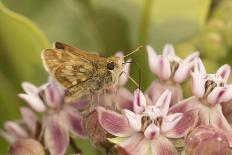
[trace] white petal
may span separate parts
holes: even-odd
[[[227,96],[226,89],[223,87],[217,87],[215,88],[214,88],[212,92],[208,95],[207,100],[210,104],[215,105],[215,104],[223,102],[226,97],[227,97],[226,94]],[[230,97],[232,95],[231,93]]]
[[[199,52],[195,52],[185,58],[183,61],[183,63],[186,63],[184,64],[189,63],[196,61],[195,60],[195,58],[199,57]]]
[[[183,115],[182,113],[177,113],[169,115],[166,117],[165,116],[162,122],[161,127],[162,132],[167,132],[173,129],[178,122],[182,119]]]
[[[157,70],[156,75],[162,80],[168,80],[170,78],[171,74],[171,70],[169,61],[166,57],[160,56],[158,56],[157,61],[157,65],[156,63],[157,67]]]
[[[194,95],[199,98],[200,98],[204,95],[205,89],[205,81],[201,74],[200,74],[197,72],[193,72],[191,73],[192,79],[192,89],[193,95]]]
[[[142,126],[141,117],[140,115],[136,115],[136,114],[130,111],[125,109],[124,112],[128,120],[130,127],[136,131],[140,131]]]
[[[43,112],[47,109],[46,108],[44,104],[39,98],[38,96],[29,95],[25,94],[18,94],[18,96],[27,102],[32,108],[38,112]]]
[[[22,85],[23,90],[28,94],[31,95],[36,95],[38,92],[38,88],[34,85],[31,83],[27,82],[23,82]]]
[[[151,46],[147,45],[148,60],[150,69],[155,75],[157,72],[157,65],[156,67],[157,57],[156,52],[154,50]]]
[[[225,83],[228,79],[230,75],[231,69],[230,65],[226,64],[222,66],[217,70],[216,75],[222,76],[221,77],[224,79]]]
[[[161,95],[157,101],[155,105],[155,106],[159,108],[163,116],[166,116],[168,112],[169,107],[171,102],[171,98],[172,94],[170,90],[165,90]]]
[[[206,74],[206,71],[203,63],[201,59],[200,58],[196,58],[198,59],[195,59],[194,72],[198,73],[203,75]]]
[[[17,139],[17,138],[21,139],[19,138],[26,138],[28,137],[28,133],[20,126],[16,123],[12,121],[6,121],[8,122],[4,123],[4,126],[8,133],[13,136],[13,137]]]
[[[172,58],[176,56],[175,53],[175,52],[174,48],[172,44],[165,44],[163,51],[163,55],[169,58]]]
[[[138,89],[136,89],[134,93],[134,94],[133,109],[135,113],[139,113],[143,112],[146,106],[146,99],[142,92]]]
[[[157,137],[159,136],[160,132],[160,128],[155,125],[156,124],[150,124],[146,129],[144,132],[144,136],[148,139],[152,140]]]

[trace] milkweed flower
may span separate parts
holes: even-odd
[[[26,107],[22,107],[20,110],[22,117],[22,119],[17,121],[6,121],[4,124],[5,131],[0,131],[0,135],[10,143],[13,143],[18,140],[23,139],[32,138],[39,141],[40,139],[39,134],[41,131],[41,123],[38,119],[34,112],[30,110],[30,109]]]
[[[145,97],[141,91],[137,90],[134,92],[133,111],[125,109],[123,113],[124,114],[120,114],[102,107],[97,107],[98,117],[100,123],[104,129],[117,138],[109,138],[109,142],[110,141],[117,144],[117,151],[121,154],[130,155],[147,155],[150,153],[160,155],[165,155],[170,154],[174,155],[177,154],[175,147],[168,138],[177,138],[184,137],[187,132],[190,128],[194,126],[194,120],[190,120],[189,123],[178,125],[179,120],[183,118],[183,113],[178,113],[167,115],[171,99],[171,93],[168,89],[163,93],[154,105],[149,99]],[[193,116],[190,118],[194,118]]]
[[[175,105],[170,109],[170,113],[182,112],[183,113],[190,110],[195,109],[199,111],[198,121],[198,125],[208,125],[225,132],[231,147],[232,145],[232,130],[228,122],[224,116],[222,110],[221,103],[231,100],[232,96],[232,87],[227,82],[231,69],[229,65],[224,65],[219,68],[215,74],[207,74],[204,66],[201,60],[197,59],[195,64],[194,71],[191,75],[192,77],[192,91],[194,96],[186,99]]]
[[[164,47],[162,55],[158,55],[155,51],[151,46],[147,46],[148,59],[150,70],[157,76],[159,80],[155,80],[148,90],[147,91],[148,96],[155,102],[164,90],[168,89],[171,91],[173,95],[171,105],[175,104],[179,101],[183,99],[182,90],[180,83],[181,83],[188,78],[190,72],[194,65],[195,59],[199,56],[199,52],[195,52],[184,59],[179,58],[175,53],[174,47],[170,44],[166,44]]]
[[[51,154],[60,155],[64,154],[68,146],[69,142],[69,131],[76,136],[80,137],[84,137],[85,135],[83,128],[82,129],[81,117],[78,112],[73,105],[69,104],[65,104],[64,95],[64,91],[58,88],[57,84],[52,79],[48,83],[38,88],[32,84],[27,82],[22,83],[23,90],[27,93],[23,94],[19,94],[18,96],[26,101],[35,111],[39,112],[43,112],[42,129],[42,136],[44,136],[44,141],[46,146],[49,150]]]

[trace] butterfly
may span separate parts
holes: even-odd
[[[111,85],[118,83],[120,74],[122,73],[124,61],[124,57],[115,56],[107,57],[102,57],[95,54],[92,54],[88,52],[68,45],[60,42],[55,42],[52,48],[48,49],[44,49],[41,54],[43,64],[47,72],[67,90],[65,95],[72,100],[93,94]]]

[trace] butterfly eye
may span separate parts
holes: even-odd
[[[107,64],[107,69],[109,70],[113,70],[115,66],[115,63],[113,62],[111,62]]]

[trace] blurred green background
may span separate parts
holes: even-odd
[[[91,52],[97,52],[103,55],[109,56],[120,50],[126,53],[131,51],[139,45],[151,44],[158,51],[160,51],[165,43],[173,43],[179,56],[183,57],[196,50],[199,50],[209,72],[214,72],[218,66],[224,63],[232,64],[232,0],[116,0],[25,0],[0,0],[0,115],[0,128],[6,120],[19,118],[19,109],[24,103],[18,99],[16,94],[22,91],[20,87],[21,81],[29,81],[39,85],[46,81],[47,75],[42,66],[40,58],[41,49],[50,47],[52,42],[57,41],[61,41]],[[149,71],[146,52],[144,51],[133,55],[133,59],[142,66],[142,78],[141,82],[143,91],[155,77]],[[6,154],[7,144],[4,140],[0,138],[0,154]],[[131,76],[137,79],[138,68],[132,66]],[[84,154],[93,154],[94,150],[88,151]],[[189,87],[186,87],[186,96],[189,91]],[[83,147],[86,147],[84,143],[80,142]],[[129,84],[130,89],[135,88]]]

